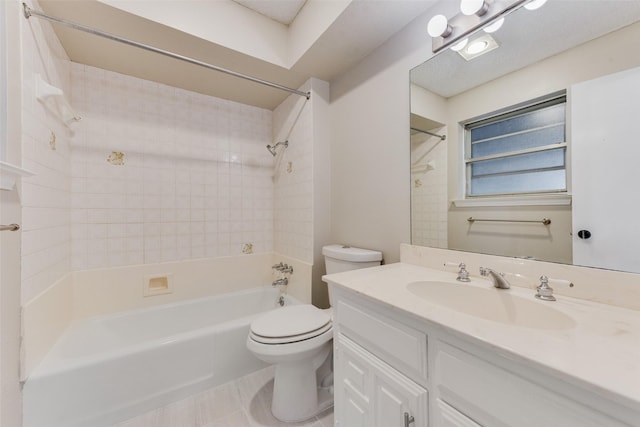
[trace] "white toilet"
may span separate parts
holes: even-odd
[[[247,347],[255,356],[264,361],[276,365],[272,405],[272,412],[275,417],[284,422],[293,422],[302,421],[314,416],[333,405],[332,343],[333,331],[330,309],[322,311],[309,303],[278,308],[258,318],[252,322],[247,340]],[[383,255],[379,252],[339,245],[330,245],[323,248],[327,274],[379,265]]]

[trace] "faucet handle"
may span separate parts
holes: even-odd
[[[463,262],[459,263],[451,262],[445,262],[444,265],[446,267],[456,267],[460,270],[458,270],[458,275],[456,279],[457,280],[463,282],[470,282],[469,273],[466,269],[466,264]]]
[[[459,263],[459,268],[458,277],[455,279],[462,282],[470,282],[469,273],[466,269],[466,264],[464,263]]]
[[[536,288],[537,292],[535,296],[537,298],[546,301],[556,301],[556,299],[553,295],[553,288],[550,287],[548,283],[549,280],[548,277],[544,275],[540,277],[540,285]]]
[[[479,272],[481,276],[485,277],[489,276],[491,272],[494,272],[496,274],[501,274],[502,276],[502,273],[495,272],[495,271],[489,268],[484,267],[480,266],[479,268]]]

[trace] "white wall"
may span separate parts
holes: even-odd
[[[431,56],[431,42],[425,31],[429,13],[419,17],[380,47],[352,70],[332,82],[331,93],[331,117],[332,127],[331,148],[332,238],[335,242],[382,251],[386,263],[399,261],[399,243],[410,241],[410,215],[409,72],[412,68]]]

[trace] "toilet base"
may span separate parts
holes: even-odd
[[[333,406],[332,361],[331,342],[325,344],[323,351],[315,357],[310,359],[276,365],[272,403],[271,407],[272,413],[278,420],[285,422],[297,422],[306,420]]]
[[[316,394],[315,405],[303,415],[297,416],[291,413],[291,402],[287,406],[285,403],[286,408],[282,408],[282,403],[277,404],[275,398],[272,402],[272,415],[280,421],[290,423],[301,422],[309,419],[334,406],[334,401],[333,386],[324,388],[322,387],[316,387],[315,394]],[[274,396],[276,395],[275,388],[274,390]]]

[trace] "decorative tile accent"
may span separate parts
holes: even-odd
[[[52,131],[51,130],[49,142],[50,149],[55,151],[56,149],[56,134]]]
[[[121,166],[124,165],[124,153],[120,152],[113,151],[109,156],[107,159],[107,162],[113,165]]]
[[[244,245],[243,243],[242,252],[244,254],[252,254],[253,252],[253,244],[251,243],[245,243]]]

